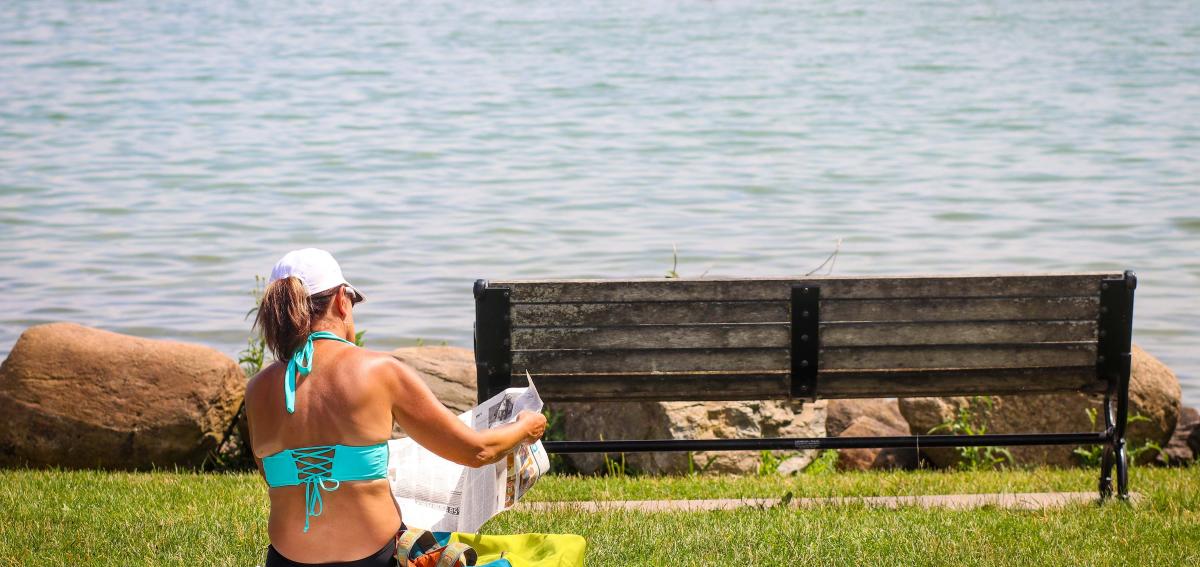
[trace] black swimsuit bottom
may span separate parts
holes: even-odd
[[[321,563],[317,564],[296,562],[285,557],[272,546],[268,546],[265,567],[392,567],[396,566],[395,556],[395,538],[393,537],[378,551],[365,558],[347,562]]]

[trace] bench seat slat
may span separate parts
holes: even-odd
[[[751,303],[747,302],[701,302],[697,303],[586,303],[564,304],[514,304],[511,311],[513,327],[547,326],[558,327],[584,326],[706,323],[763,323],[767,322],[790,323],[790,307],[788,302]]]
[[[834,322],[820,325],[821,344],[829,347],[844,346],[931,345],[1057,342],[1096,341],[1098,325],[1096,321],[938,321],[934,322],[896,322],[892,323],[866,322]]]
[[[664,348],[719,348],[788,347],[790,338],[790,325],[782,323],[763,324],[653,325],[600,327],[550,328],[519,328],[512,331],[512,342],[515,349],[641,349]]]
[[[820,349],[819,370],[866,369],[935,369],[958,368],[1017,368],[1095,365],[1096,343],[1031,343],[1027,344],[969,345],[941,345],[886,347],[828,347]],[[681,372],[724,371],[787,371],[790,366],[790,351],[784,348],[730,348],[726,349],[647,349],[513,350],[513,370],[519,374],[527,370],[532,373]]]
[[[924,299],[820,301],[821,321],[967,321],[990,320],[1095,320],[1098,316],[1099,302],[1098,297],[1051,297],[1023,298]]]
[[[835,347],[821,348],[819,356],[819,370],[858,369],[934,369],[957,368],[1021,368],[1067,366],[1092,367],[1094,372],[1097,351],[1095,343],[1032,343],[1028,344],[962,345],[908,345],[893,347]]]
[[[1097,320],[1099,303],[1097,297],[1040,297],[1033,298],[904,299],[892,300],[821,300],[820,305],[822,322],[859,322],[1025,320]],[[788,302],[644,302],[640,303],[590,303],[514,304],[512,308],[512,323],[514,327],[552,327],[723,323],[790,323],[790,307]]]
[[[719,279],[567,280],[543,281],[492,281],[491,286],[512,288],[512,302],[521,303],[638,302],[643,301],[787,301],[793,284],[805,283],[822,286],[822,298],[839,299],[1023,296],[1031,297],[1086,296],[1098,293],[1100,279],[1120,277],[1119,273],[1097,273],[1046,275],[1002,275],[874,277],[822,277]]]
[[[733,348],[774,347],[787,348],[790,340],[790,325],[783,323],[762,323],[758,324],[708,324],[517,328],[512,331],[512,346],[518,350],[587,349]],[[1097,323],[1093,321],[961,321],[957,322],[875,323],[844,322],[821,324],[821,343],[827,347],[852,346],[934,345],[1096,341]]]
[[[579,402],[657,400],[706,401],[785,399],[789,397],[789,376],[784,373],[769,373],[734,375],[710,374],[604,374],[590,375],[550,374],[532,375],[541,397],[547,401],[575,401]]]
[[[835,371],[821,373],[819,388],[820,397],[825,399],[848,398],[880,398],[880,392],[887,392],[888,396],[903,397],[926,396],[954,396],[984,394],[1025,394],[1073,391],[1096,393],[1105,391],[1106,382],[1097,378],[1094,366],[1084,367],[996,369],[991,368],[932,371]]]
[[[742,349],[654,349],[513,351],[512,368],[517,375],[527,370],[532,373],[677,372],[710,371],[784,371],[789,367],[790,359],[788,348],[746,348]]]
[[[1008,368],[990,368],[929,371],[836,371],[823,373],[819,388],[822,399],[878,397],[881,390],[898,397],[987,394],[1026,394],[1071,391],[1094,393],[1103,391],[1107,384],[1097,379],[1094,369],[1089,367]],[[542,397],[548,401],[625,401],[670,399],[683,401],[788,399],[789,395],[789,379],[786,373],[755,373],[741,374],[708,372],[646,374],[628,373],[588,374],[548,373],[532,375]]]

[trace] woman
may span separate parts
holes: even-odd
[[[344,279],[339,265],[327,251],[309,248],[288,253],[274,266],[255,321],[276,361],[250,380],[245,396],[252,450],[269,487],[270,509],[267,565],[337,564],[363,566],[392,565],[396,534],[403,524],[386,479],[387,447],[394,421],[412,438],[439,456],[473,468],[498,461],[517,445],[536,441],[544,433],[546,420],[541,414],[524,412],[511,424],[480,433],[468,427],[439,402],[416,373],[389,355],[356,347],[352,308],[364,297]]]

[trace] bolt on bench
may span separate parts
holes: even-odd
[[[827,277],[738,279],[535,280],[476,281],[475,351],[480,402],[509,387],[523,385],[528,371],[546,401],[588,402],[871,398],[1075,392],[1104,393],[1104,431],[1009,434],[826,438],[599,440],[545,442],[546,451],[559,453],[944,447],[1077,444],[1104,446],[1099,487],[1101,499],[1112,495],[1112,469],[1116,467],[1118,496],[1129,494],[1125,447],[1135,275],[1124,273],[953,276]]]

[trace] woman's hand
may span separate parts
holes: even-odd
[[[517,417],[517,423],[521,425],[526,434],[523,444],[532,444],[540,439],[544,435],[547,424],[547,419],[543,414],[529,411],[521,411]]]

